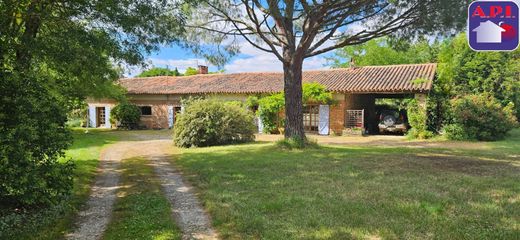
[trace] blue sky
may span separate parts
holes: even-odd
[[[246,42],[241,47],[241,54],[240,54],[229,61],[224,67],[226,73],[247,72],[265,72],[282,71],[282,66],[278,59],[273,54],[264,52],[255,48]],[[183,49],[177,46],[163,46],[158,52],[150,54],[147,58],[147,62],[149,66],[168,67],[171,69],[178,68],[181,73],[188,67],[195,67],[198,65],[209,65],[209,71],[217,71],[218,68],[209,64],[203,58],[197,57],[188,50]],[[324,69],[328,68],[325,56],[332,54],[330,53],[306,59],[304,63],[304,70]],[[139,68],[134,68],[126,74],[129,76],[134,76],[143,70]]]
[[[241,49],[241,54],[235,57],[224,66],[226,73],[247,72],[265,72],[282,71],[282,66],[278,59],[272,54],[264,52],[255,48],[244,40]],[[218,70],[216,67],[209,64],[203,59],[195,56],[189,51],[176,46],[170,46],[168,47],[161,47],[159,51],[147,57],[147,61],[150,66],[168,67],[172,69],[176,67],[182,72],[188,67],[195,67],[198,65],[208,65],[210,71],[214,71]],[[330,52],[318,56],[306,59],[303,66],[304,70],[324,69],[329,68],[325,57],[334,53]],[[126,74],[129,76],[134,76],[143,70],[135,68]],[[354,30],[359,30],[360,26],[349,26]],[[520,3],[520,0],[514,0],[515,2]],[[324,45],[332,44],[330,41]]]

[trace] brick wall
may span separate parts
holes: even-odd
[[[169,128],[168,119],[168,105],[151,105],[152,109],[152,115],[148,116],[141,116],[141,124],[145,126],[149,129],[162,129]]]
[[[141,120],[140,125],[144,126],[148,129],[165,129],[169,128],[168,119],[168,106],[173,106],[177,107],[180,106],[180,100],[166,100],[168,101],[160,100],[151,101],[141,100],[134,100],[136,99],[130,101],[139,106],[151,106],[152,110],[152,115],[148,116],[141,116]]]
[[[345,114],[346,106],[347,105],[345,100],[341,100],[337,100],[337,104],[331,106],[330,109],[330,120],[329,127],[330,125],[331,134],[339,135],[341,134],[344,127]]]

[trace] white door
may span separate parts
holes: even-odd
[[[330,106],[328,105],[320,105],[319,108],[319,124],[318,126],[320,135],[329,135],[329,118]]]
[[[105,128],[109,128],[109,129],[111,128],[110,117],[110,113],[111,109],[109,105],[105,106]]]
[[[172,128],[173,127],[174,119],[174,107],[172,106],[168,106],[168,120],[169,128]]]
[[[97,126],[96,106],[89,106],[89,127],[94,128],[98,127]]]

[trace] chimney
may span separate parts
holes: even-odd
[[[198,74],[208,74],[208,66],[200,65],[198,65]]]

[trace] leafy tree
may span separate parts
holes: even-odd
[[[180,19],[174,5],[163,1],[115,1],[101,0],[97,1],[29,0],[0,0],[0,76],[1,82],[0,117],[0,204],[4,207],[23,207],[55,203],[70,191],[72,185],[71,168],[58,162],[58,158],[70,143],[71,137],[65,127],[66,113],[74,103],[80,102],[88,96],[97,97],[111,96],[113,92],[122,93],[122,89],[115,87],[114,82],[121,74],[116,65],[142,63],[145,54],[157,49],[159,44],[173,41],[182,33]]]
[[[439,130],[443,124],[450,123],[451,119],[449,113],[451,108],[450,99],[470,94],[482,94],[489,95],[497,99],[502,106],[504,107],[511,103],[514,103],[514,112],[517,117],[520,117],[520,51],[506,52],[476,52],[470,49],[467,43],[466,34],[460,34],[455,38],[445,41],[442,46],[439,56],[439,61],[436,81],[434,81],[433,91],[430,95],[431,99],[430,113],[431,125],[433,129]]]
[[[302,66],[304,59],[347,46],[360,44],[392,33],[401,34],[443,32],[447,29],[462,28],[465,24],[465,14],[469,1],[431,0],[360,1],[302,1],[287,0],[271,1],[204,0],[197,1],[198,7],[196,11],[191,11],[188,27],[192,29],[188,32],[185,46],[206,57],[213,62],[221,64],[239,51],[240,39],[244,39],[253,46],[263,51],[273,54],[282,63],[284,71],[284,80],[286,128],[285,138],[305,139],[303,123],[302,94]]]
[[[174,70],[167,69],[169,68],[153,67],[153,68],[146,70],[140,73],[137,77],[145,77],[164,76],[179,76],[181,75],[176,67]]]
[[[62,107],[63,101],[55,96],[38,82],[44,80],[30,76],[22,76],[16,73],[0,74],[1,83],[0,88],[2,95],[0,102],[0,166],[0,206],[7,208],[55,204],[68,195],[72,188],[72,163],[58,164],[57,159],[63,156],[63,150],[70,146],[71,138],[69,131],[65,126],[66,116],[66,110]]]
[[[194,68],[190,67],[188,67],[185,72],[184,75],[185,76],[197,75],[198,74],[198,70]]]
[[[333,68],[342,68],[349,67],[353,59],[355,66],[391,65],[398,64],[406,64],[427,63],[436,62],[439,50],[440,50],[440,43],[436,41],[432,44],[423,39],[416,42],[411,42],[403,40],[397,42],[389,38],[377,38],[369,41],[363,44],[353,46],[349,46],[339,49],[334,52],[334,56],[328,58]]]

